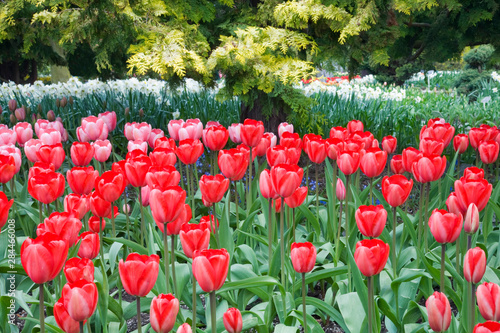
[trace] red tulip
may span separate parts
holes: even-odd
[[[478,180],[470,179],[469,180],[464,177],[460,179],[455,181],[455,192],[459,201],[461,206],[468,207],[472,203],[476,204],[479,211],[483,210],[488,202],[492,192],[492,186],[487,180],[483,179]]]
[[[261,157],[266,155],[267,150],[272,147],[276,146],[276,143],[277,139],[274,133],[266,132],[263,136],[259,143],[256,147],[253,148],[252,153],[252,157],[257,156]]]
[[[481,248],[477,247],[468,250],[464,258],[464,264],[463,268],[464,278],[469,282],[476,284],[480,282],[485,272],[486,268],[486,254]]]
[[[397,145],[397,139],[394,137],[390,135],[389,136],[385,136],[382,140],[382,149],[388,154],[392,154],[395,152]]]
[[[391,160],[390,163],[391,172],[394,174],[403,174],[405,171],[403,163],[402,155],[394,155]]]
[[[171,294],[158,294],[160,295],[153,297],[150,308],[150,319],[151,327],[155,332],[162,333],[167,333],[171,331],[175,323],[176,319],[179,309],[179,301]]]
[[[150,189],[158,188],[160,189],[164,188],[168,186],[178,186],[180,181],[180,173],[176,169],[176,168],[170,165],[164,167],[154,166],[150,167],[150,168],[146,175],[146,182]]]
[[[420,141],[419,150],[423,152],[425,156],[426,155],[440,155],[442,154],[445,147],[444,144],[443,140],[438,140],[428,137],[426,138],[425,138]]]
[[[356,245],[356,247],[354,255],[354,259],[359,269],[364,276],[369,277],[379,274],[385,266],[390,253],[390,249],[389,245],[378,239],[360,240]]]
[[[249,159],[247,155],[238,149],[233,148],[228,150],[220,150],[218,158],[218,165],[223,175],[233,181],[236,181],[242,179],[248,167]]]
[[[271,171],[267,169],[265,169],[261,172],[259,180],[259,185],[261,193],[262,196],[267,199],[274,199],[278,197],[278,195],[276,191],[273,186],[271,176]]]
[[[437,242],[442,244],[447,243],[453,243],[460,235],[462,229],[463,221],[462,215],[458,215],[450,213],[445,210],[434,209],[430,217],[428,222],[430,230]]]
[[[213,233],[215,233],[215,227],[217,226],[218,229],[219,223],[218,219],[215,218],[214,215],[213,215],[202,216],[199,223],[206,223],[210,226],[212,234]]]
[[[285,197],[285,202],[289,208],[296,208],[302,205],[303,203],[307,197],[308,192],[308,188],[305,186],[301,187],[299,187],[294,191],[292,195],[286,198]]]
[[[236,308],[229,308],[223,315],[223,323],[225,328],[227,332],[232,333],[239,333],[242,331],[243,323],[241,312]]]
[[[225,178],[222,174],[219,174],[214,176],[208,175],[203,175],[199,181],[199,185],[202,196],[207,203],[213,204],[221,201],[224,195],[227,191],[229,187],[229,179]]]
[[[147,186],[142,187],[141,190],[141,195],[142,199],[141,203],[143,207],[145,207],[149,206],[149,199],[151,190],[149,186],[145,185]]]
[[[168,124],[168,131],[171,138],[176,141],[179,141],[179,131],[184,123],[184,120],[180,119],[178,120],[170,120]]]
[[[499,152],[499,145],[496,141],[492,140],[488,140],[490,141],[484,141],[480,143],[478,148],[481,160],[484,164],[491,164],[495,162],[497,160]]]
[[[312,139],[315,140],[321,140],[322,138],[321,136],[313,133],[308,133],[310,134],[305,134],[302,141],[303,143],[303,148],[306,153],[307,153],[308,145],[308,141]]]
[[[242,143],[243,143],[249,147],[256,147],[259,143],[263,136],[264,132],[264,127],[263,122],[251,119],[246,119],[241,126],[241,139]]]
[[[340,153],[337,159],[337,165],[342,172],[347,176],[353,174],[358,170],[363,152],[361,151],[351,151],[345,150]]]
[[[159,268],[159,256],[153,254],[149,256],[145,255],[140,255],[136,253],[130,253],[125,262],[121,258],[119,262],[119,274],[124,288],[128,294],[135,296],[143,297],[147,295],[155,285],[158,276]]]
[[[51,145],[44,145],[40,146],[39,150],[36,152],[38,160],[42,162],[54,164],[56,170],[60,168],[65,158],[65,153],[61,143]]]
[[[455,132],[455,128],[448,123],[434,123],[433,125],[425,126],[421,129],[420,136],[420,140],[427,138],[431,138],[437,140],[442,140],[444,144],[444,147],[447,147],[451,141]]]
[[[327,142],[320,137],[315,137],[308,140],[307,141],[306,148],[304,149],[307,153],[310,160],[314,163],[318,164],[323,163],[327,155]]]
[[[188,223],[192,218],[192,211],[191,207],[187,204],[183,204],[180,210],[181,212],[178,218],[171,222],[167,223],[167,236],[174,235],[178,235],[183,225]],[[166,224],[161,223],[157,223],[157,225],[161,232],[164,232],[164,225]]]
[[[379,176],[383,171],[385,167],[387,160],[387,153],[379,148],[368,148],[362,156],[360,160],[360,167],[362,171],[367,177],[371,178]]]
[[[183,224],[180,231],[179,235],[183,250],[187,257],[192,258],[195,251],[200,250],[204,250],[208,249],[210,238],[210,234],[211,230],[210,223],[200,222],[199,224],[189,223]]]
[[[469,132],[469,137],[470,143],[473,149],[477,150],[479,146],[480,143],[485,140],[488,140],[488,130],[484,128],[471,128]]]
[[[442,332],[446,331],[449,327],[451,322],[451,309],[450,304],[445,294],[436,291],[427,299],[426,304],[428,315],[429,324],[431,328],[434,332]]]
[[[403,165],[406,172],[412,172],[412,167],[413,163],[417,161],[423,154],[423,153],[416,149],[412,147],[410,147],[403,150],[402,155]]]
[[[176,153],[181,162],[187,165],[196,163],[198,159],[203,153],[204,150],[203,145],[199,140],[187,139],[179,142],[179,146],[176,149]]]
[[[80,333],[79,327],[79,323],[71,318],[68,313],[64,304],[64,299],[61,297],[55,304],[53,310],[55,319],[58,326],[66,333]]]
[[[458,199],[458,198],[455,193],[456,192],[451,192],[446,201],[446,204],[448,211],[457,215],[465,215],[467,210],[467,207],[462,206],[462,204]]]
[[[140,155],[130,158],[128,158],[125,163],[125,169],[126,177],[132,186],[137,187],[142,187],[147,185],[146,179],[146,175],[150,168],[152,163],[150,158],[146,155]]]
[[[436,181],[441,178],[445,171],[446,167],[446,156],[432,155],[424,155],[413,163],[411,171],[416,181],[422,183],[426,183]]]
[[[106,221],[104,218],[100,218],[97,216],[91,216],[88,221],[89,229],[92,232],[97,234],[100,232],[101,226],[101,221],[102,223],[102,230],[104,230],[106,226]]]
[[[464,231],[469,234],[472,234],[476,232],[479,228],[479,212],[476,205],[472,202],[467,209],[466,215],[464,221]]]
[[[68,183],[71,189],[75,194],[82,195],[87,195],[91,193],[94,188],[95,183],[99,176],[99,172],[91,166],[87,167],[73,167],[72,169],[67,171],[66,175]]]
[[[382,180],[382,193],[385,199],[389,204],[390,206],[395,207],[402,205],[407,199],[412,189],[413,185],[413,180],[408,180],[405,176],[401,175],[394,175],[389,177],[385,176]]]
[[[116,113],[113,111],[107,111],[103,113],[100,113],[97,117],[103,120],[107,127],[108,131],[108,132],[112,132],[116,127],[117,119]]]
[[[99,139],[102,140],[106,139],[108,135],[108,128],[103,119],[95,116],[90,116],[81,119],[81,127],[77,127],[77,135],[80,141],[94,141]]]
[[[290,254],[293,266],[295,271],[299,273],[306,273],[312,271],[314,267],[316,260],[317,251],[313,244],[309,242],[305,242],[303,243],[292,243],[291,248],[291,252]]]
[[[155,143],[158,138],[164,137],[164,133],[163,130],[159,129],[152,129],[147,141],[149,146],[152,148],[150,149],[155,149]]]
[[[355,214],[355,218],[358,228],[363,235],[367,237],[379,237],[384,229],[387,219],[387,212],[382,205],[372,206],[366,206],[362,205],[356,210]]]
[[[73,320],[80,322],[84,321],[86,319],[90,318],[95,311],[97,305],[98,295],[97,287],[94,283],[83,280],[79,280],[73,283],[69,283],[65,284],[62,290],[62,296],[64,305],[70,316]]]
[[[41,202],[45,204],[50,204],[62,195],[64,191],[65,186],[65,182],[64,178],[62,174],[50,171],[42,172],[28,180],[28,191],[32,197]]]
[[[282,209],[282,199],[283,198],[279,197],[275,199],[274,198],[271,204],[274,209],[276,213],[281,213]]]
[[[68,252],[68,245],[66,241],[51,233],[46,233],[46,234],[39,236],[35,239],[27,238],[23,243],[21,249],[21,262],[25,271],[34,283],[41,284],[53,280],[60,272],[65,262]]]
[[[226,279],[229,267],[229,254],[226,249],[208,249],[210,250],[195,251],[192,266],[193,274],[201,288],[203,290],[208,293],[220,289],[224,283]]]
[[[25,143],[24,147],[24,151],[28,160],[34,163],[38,161],[38,158],[36,152],[38,151],[42,144],[41,140],[35,139],[30,139]]]
[[[158,147],[158,144],[156,147],[149,155],[150,158],[153,166],[164,167],[170,166],[174,166],[177,161],[177,155],[175,154],[175,150],[174,150],[170,148]]]
[[[94,146],[87,142],[74,142],[72,145],[70,150],[72,162],[77,166],[87,166],[91,161],[94,156]]]
[[[363,142],[366,149],[371,148],[373,145],[374,137],[372,133],[368,131],[365,132],[361,131],[357,131],[359,132],[350,133],[349,138],[352,140]],[[377,142],[376,146],[378,146],[378,140]]]
[[[53,172],[56,170],[55,169],[54,165],[50,163],[37,162],[29,169],[28,178],[28,179],[33,177],[43,172],[49,171]]]
[[[278,164],[291,164],[293,163],[289,163],[288,154],[288,148],[285,147],[280,145],[277,145],[274,147],[269,148],[266,153],[266,158],[269,165],[271,167]]]
[[[43,145],[54,145],[58,144],[62,142],[61,134],[57,129],[53,128],[48,128],[44,129],[41,129],[39,135],[40,140],[42,141]]]
[[[178,218],[182,211],[186,197],[186,192],[178,186],[170,186],[163,189],[155,189],[151,190],[149,203],[151,208],[152,215],[156,223],[160,224],[172,222]]]
[[[353,133],[359,131],[364,131],[364,126],[362,122],[358,120],[352,120],[348,122],[347,127],[347,132],[349,133]]]
[[[483,284],[479,285],[476,292],[476,296],[479,310],[483,318],[487,320],[500,321],[500,288],[497,284],[490,282],[484,282]]]
[[[292,195],[296,189],[300,186],[303,176],[303,169],[296,165],[278,164],[280,165],[273,166],[271,170],[271,175],[273,186],[276,191],[281,197],[286,198]]]
[[[117,173],[121,173],[123,175],[126,186],[130,185],[126,175],[125,166],[125,165],[127,161],[125,158],[125,160],[121,160],[112,164],[111,171],[113,171]]]
[[[203,125],[199,119],[187,119],[182,125],[182,126],[179,130],[179,141],[182,141],[187,139],[198,140],[202,137],[203,127]]]
[[[16,170],[15,161],[13,156],[1,155],[0,156],[0,183],[4,184],[8,182],[12,179],[16,172]]]
[[[191,326],[187,323],[183,323],[185,324],[180,325],[176,332],[177,333],[192,333],[192,331]]]
[[[477,324],[474,328],[473,333],[500,333],[500,323],[493,321],[485,321],[487,322]]]
[[[9,210],[12,205],[15,199],[11,199],[10,202],[4,192],[0,191],[0,229],[5,225],[8,219]]]
[[[219,151],[224,148],[229,138],[229,133],[227,129],[221,125],[216,126],[212,126],[207,128],[203,130],[203,142],[207,148],[208,148],[212,151]]]
[[[70,248],[75,244],[79,233],[82,227],[82,222],[78,219],[73,216],[73,214],[65,212],[62,213],[58,212],[54,212],[39,225],[36,231],[38,237],[39,236],[48,232],[56,235],[67,242]]]
[[[99,234],[91,231],[83,232],[79,237],[80,245],[78,252],[78,256],[82,258],[90,259],[91,260],[97,257],[100,249]]]
[[[72,258],[66,262],[64,269],[64,274],[68,283],[73,283],[79,280],[84,280],[90,282],[94,282],[94,265],[92,261],[88,259]]]
[[[453,139],[453,146],[455,151],[458,151],[459,154],[463,154],[467,149],[469,144],[469,140],[467,134],[457,134]]]
[[[296,148],[301,150],[302,148],[302,140],[299,135],[300,134],[296,133],[284,132],[280,137],[280,145],[286,148]]]
[[[282,122],[278,127],[278,135],[281,141],[281,139],[284,133],[292,133],[294,132],[294,128],[293,124],[289,124],[286,122]]]
[[[78,219],[82,220],[85,215],[90,209],[90,204],[86,195],[78,195],[74,193],[69,193],[71,194],[66,195],[64,199],[64,211],[74,214]]]
[[[90,209],[95,216],[100,217],[106,217],[111,216],[111,203],[107,201],[100,197],[96,191],[94,191],[89,197]]]
[[[484,179],[484,170],[480,168],[476,167],[469,167],[464,170],[464,179],[467,180],[480,180]]]
[[[327,156],[331,159],[336,161],[339,155],[344,149],[344,141],[337,138],[330,138],[326,140],[326,148]]]
[[[99,177],[95,180],[95,184],[96,192],[100,197],[109,202],[113,202],[119,199],[124,190],[126,185],[125,178],[122,173],[118,172],[110,171],[106,171]]]
[[[342,141],[346,139],[347,137],[347,128],[342,127],[338,126],[340,127],[332,127],[330,130],[330,138],[334,138],[342,140]]]
[[[92,143],[92,145],[94,149],[94,158],[99,162],[106,162],[108,159],[110,155],[112,150],[112,146],[109,140],[96,140],[96,141]]]

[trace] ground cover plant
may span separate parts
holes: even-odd
[[[435,114],[430,110],[403,127],[404,120],[386,112],[394,102],[401,108],[419,105],[415,98],[385,101],[366,98],[367,87],[362,98],[352,91],[347,98],[325,92],[317,95],[321,106],[331,104],[343,118],[336,119],[329,113],[322,114],[333,123],[321,134],[299,135],[294,125],[285,123],[268,133],[261,122],[249,119],[238,123],[235,100],[221,103],[188,91],[158,101],[154,94],[124,90],[131,98],[126,102],[115,92],[91,92],[73,99],[42,100],[40,109],[29,100],[32,96],[17,96],[4,104],[11,125],[0,128],[1,151],[0,238],[1,307],[0,326],[4,332],[170,332],[223,331],[296,332],[299,328],[307,332],[495,332],[499,330],[500,252],[498,162],[500,132],[496,126],[426,117]],[[199,116],[204,120],[193,118],[202,107],[221,111]],[[493,122],[498,115],[486,113],[486,103],[476,109]],[[429,102],[438,100],[444,96],[429,96]],[[149,107],[140,106],[149,97]]]

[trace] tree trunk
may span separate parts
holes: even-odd
[[[272,98],[268,96],[263,92],[259,92],[259,97],[256,99],[251,107],[243,103],[241,104],[240,121],[242,122],[246,119],[253,119],[263,121],[266,132],[272,132],[277,133],[277,131],[279,124],[286,121],[286,114],[283,109],[284,108],[277,106],[281,104],[277,98],[273,98],[272,111],[271,115],[267,118],[264,114],[264,101],[268,98]]]

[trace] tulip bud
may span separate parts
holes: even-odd
[[[467,211],[464,222],[464,229],[466,233],[472,234],[476,232],[478,230],[479,226],[479,212],[477,206],[473,203],[471,203],[468,208]]]
[[[179,301],[171,294],[161,294],[154,297],[151,303],[150,310],[150,318],[151,326],[155,332],[160,333],[167,333],[171,331],[175,323],[176,319],[179,309]]]
[[[11,112],[15,112],[14,111],[17,107],[17,101],[13,99],[10,99],[8,103],[8,107]]]
[[[185,324],[180,325],[176,332],[177,333],[192,333],[192,331],[191,326],[187,323],[183,323]]]
[[[434,294],[429,297],[426,302],[426,308],[427,308],[429,324],[432,330],[436,332],[442,332],[446,331],[449,327],[451,322],[451,309],[450,304],[445,294],[438,292],[434,292]]]
[[[126,204],[124,204],[122,208],[122,209],[125,214],[130,213],[130,205]]]
[[[74,101],[72,96],[70,96],[69,99],[69,104],[72,105],[73,105]]]
[[[223,323],[226,330],[230,333],[240,333],[242,329],[242,325],[243,325],[241,312],[236,308],[229,308],[223,315]]]
[[[316,262],[317,251],[313,244],[309,242],[302,243],[292,243],[291,248],[291,252],[290,254],[293,266],[296,272],[301,273],[306,273],[312,271]]]
[[[500,323],[493,321],[485,321],[487,322],[477,324],[473,329],[473,333],[496,333],[500,332]]]
[[[56,102],[55,103],[57,108],[61,107],[60,106],[60,102],[59,98],[56,98]]]
[[[479,310],[484,319],[488,320],[499,321],[500,319],[500,288],[497,284],[490,282],[486,282],[478,286],[476,293],[477,302],[478,304]]]
[[[103,104],[103,109],[106,109],[107,107],[107,102],[105,101],[103,101],[102,106]]]
[[[339,201],[341,201],[345,200],[346,194],[346,190],[345,186],[343,182],[340,178],[337,178],[336,191],[336,196]]]
[[[140,108],[139,111],[139,116],[142,118],[144,116],[144,112],[143,108]]]
[[[63,97],[60,102],[60,107],[64,108],[67,104],[68,101],[66,97]]]
[[[486,266],[486,256],[484,251],[481,248],[477,247],[468,250],[464,258],[464,266],[463,268],[464,272],[464,276],[467,281],[475,284],[479,283],[483,276],[485,272]]]
[[[26,112],[24,108],[19,108],[15,110],[14,114],[17,120],[20,121],[24,121],[24,120],[26,116]]]
[[[47,113],[47,120],[51,121],[49,122],[55,121],[55,114],[53,110],[49,110]]]
[[[130,108],[128,107],[126,107],[124,111],[125,116],[128,116],[130,112]]]
[[[41,113],[43,110],[42,105],[40,104],[38,104],[37,109],[38,113]]]
[[[17,120],[14,114],[10,114],[10,121],[14,126],[17,122]]]

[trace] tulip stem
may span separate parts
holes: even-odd
[[[196,193],[194,184],[193,183],[193,179],[196,172],[196,166],[194,163],[191,168],[192,170],[193,175],[191,175],[190,179],[191,195],[190,193],[191,198],[191,202],[192,216],[193,221],[194,221],[195,213],[195,198],[194,198]],[[188,167],[188,174],[189,172],[189,165]]]
[[[115,220],[114,217],[114,204],[115,203],[111,202],[111,214],[112,230],[113,238],[116,238]]]
[[[370,186],[369,190],[370,200],[369,198],[370,205],[373,205],[373,178],[370,178]]]
[[[306,285],[305,274],[303,271],[302,276],[302,297],[303,315],[303,323],[304,333],[307,333],[307,324],[306,305]]]
[[[237,184],[238,183],[234,182],[235,190],[235,203],[236,207],[235,208],[236,226],[236,230],[238,230],[239,226],[239,198]]]
[[[393,275],[393,279],[396,279],[397,271],[397,266],[396,245],[396,238],[397,224],[396,207],[392,207],[393,212],[393,216],[392,245],[391,249],[392,253],[392,257]]]
[[[212,231],[212,227],[213,229],[216,240],[218,249],[219,248],[221,248],[220,240],[219,235],[219,229],[217,225],[216,209],[215,204],[214,202],[212,208],[213,222],[213,226],[212,225],[212,217],[210,217],[210,224],[211,222],[210,228]]]
[[[144,245],[145,232],[145,228],[144,223],[145,223],[144,219],[142,199],[142,189],[140,188],[138,188],[139,196],[139,201],[141,217],[141,245]]]
[[[419,208],[420,210],[419,215],[418,234],[418,248],[421,248],[421,241],[423,229],[423,223],[424,203],[424,183],[421,183],[420,186],[420,199]]]
[[[336,162],[333,166],[333,178],[332,176],[333,182],[333,196],[334,197],[330,198],[333,202],[332,207],[332,215],[331,222],[335,227],[336,219],[336,201],[337,197],[336,196],[337,176],[337,165]],[[334,233],[333,238],[335,235],[335,230]]]
[[[102,263],[104,264],[104,256],[103,251],[104,253],[103,236],[103,218],[101,217],[99,217],[99,231],[100,249],[100,255]]]
[[[172,270],[172,274],[173,284],[173,288],[172,288],[174,296],[180,297],[178,295],[176,279],[176,274],[175,265],[176,257],[175,253],[176,241],[176,235],[172,234],[171,237],[171,250]]]
[[[295,208],[292,208],[292,218],[293,224],[292,228],[294,229],[292,229],[293,235],[293,242],[295,242],[295,233],[296,223],[295,212]]]
[[[424,211],[425,215],[424,222],[424,237],[425,251],[428,252],[428,211],[429,205],[430,187],[430,183],[427,183],[426,189],[427,187],[425,202],[425,206]]]
[[[445,277],[444,273],[445,269],[445,261],[446,249],[446,245],[447,244],[443,243],[441,249],[441,263],[440,282],[440,292],[444,293],[445,291],[444,279]]]
[[[280,242],[281,262],[281,283],[284,284],[285,280],[285,271],[284,267],[285,259],[284,236],[284,209],[282,209],[280,213]],[[284,202],[284,198],[282,198],[282,205]]]
[[[169,265],[168,254],[167,227],[167,223],[164,223],[163,239],[164,243],[164,263],[166,282],[166,292],[168,295],[169,291],[169,279],[170,281],[169,274]]]
[[[210,299],[211,315],[211,319],[212,333],[217,333],[216,326],[216,322],[217,319],[216,314],[216,298],[215,291],[211,291],[210,294]]]
[[[319,164],[315,163],[315,184],[316,190],[315,188],[316,196],[316,210],[318,218],[319,218],[319,189],[318,182],[319,168]]]
[[[475,284],[471,282],[470,284],[471,296],[470,311],[470,315],[469,332],[472,332],[475,325],[475,302],[476,304],[475,295]]]
[[[340,240],[342,225],[342,215],[343,205],[342,201],[340,201],[339,212],[338,225],[337,236],[335,239],[335,243],[336,251],[335,249],[336,255],[336,262],[338,262],[339,257],[340,253],[339,250],[340,244]]]
[[[251,207],[252,203],[252,165],[253,167],[252,158],[252,152],[253,148],[251,147],[250,146],[249,153],[249,180],[248,178],[249,184],[247,198],[247,214],[251,213],[250,212]]]
[[[272,251],[273,236],[272,231],[272,199],[269,199],[268,212],[268,274],[270,277],[271,273]]]
[[[130,212],[129,211],[130,209],[127,203],[126,199],[124,199],[124,205],[126,209],[125,213],[126,219],[127,237],[128,240],[130,240],[130,220],[129,216]]]
[[[44,285],[42,282],[39,287],[39,316],[40,328],[40,332],[43,333],[45,332],[45,322],[44,296]]]
[[[349,221],[349,210],[350,188],[350,180],[351,176],[350,175],[346,175],[346,205],[345,203],[346,220],[345,225],[346,225],[345,229],[346,237],[346,248],[350,248],[349,243],[349,232],[350,228]],[[347,260],[348,268],[348,291],[351,292],[352,290],[351,275],[352,275],[350,262],[351,261]]]
[[[80,333],[84,333],[84,322],[82,321],[79,322]]]
[[[369,276],[368,278],[367,276],[368,297],[368,314],[367,312],[368,320],[368,331],[369,333],[373,333],[373,300],[374,296],[373,283],[373,277]]]
[[[467,250],[470,250],[472,245],[472,236],[471,234],[467,234]]]
[[[140,333],[142,332],[141,313],[140,296],[138,296],[136,297],[137,301],[137,332]]]
[[[192,280],[192,305],[192,309],[193,313],[192,318],[192,332],[196,333],[196,321],[197,313],[196,309],[197,303],[196,284],[196,280],[194,275],[193,273]]]
[[[179,161],[179,168],[178,168],[180,175],[180,185],[183,190],[184,190],[184,182],[182,166],[182,162]]]
[[[460,266],[460,240],[461,236],[460,234],[456,241],[456,256],[455,254],[456,267],[455,267],[457,272],[459,272]]]

